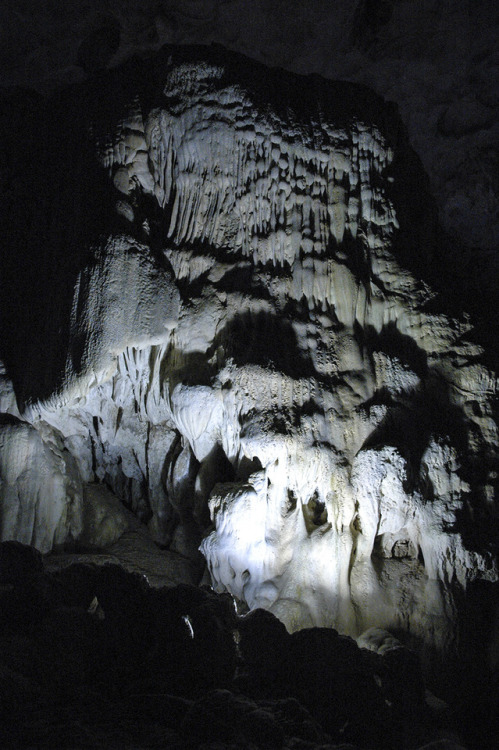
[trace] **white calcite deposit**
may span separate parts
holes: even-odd
[[[445,650],[455,638],[456,598],[475,579],[498,580],[490,527],[497,512],[493,500],[498,442],[492,407],[498,380],[485,365],[469,316],[446,310],[445,300],[431,288],[439,264],[433,210],[422,168],[411,150],[394,110],[365,88],[276,72],[216,49],[170,47],[150,61],[118,71],[102,91],[74,89],[75,110],[97,159],[110,212],[107,227],[88,234],[69,288],[71,301],[62,366],[55,377],[49,357],[39,367],[44,382],[53,385],[42,397],[29,392],[38,375],[16,359],[13,378],[25,400],[18,413],[7,386],[1,392],[4,410],[22,419],[1,426],[1,537],[31,542],[44,551],[70,540],[104,545],[125,529],[118,512],[96,512],[97,483],[105,485],[145,522],[158,543],[195,559],[200,544],[214,589],[231,593],[250,608],[264,607],[275,613],[291,630],[313,625],[332,626],[356,636],[371,627],[397,630]]]

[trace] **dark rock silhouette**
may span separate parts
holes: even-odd
[[[1,576],[0,687],[3,721],[0,725],[0,745],[6,748],[103,748],[146,747],[234,749],[245,748],[309,750],[354,750],[362,748],[459,748],[444,731],[424,699],[424,688],[416,655],[402,647],[389,650],[384,656],[358,647],[352,639],[325,628],[305,629],[290,635],[271,613],[260,609],[238,618],[231,597],[188,585],[159,589],[150,588],[145,578],[114,565],[73,565],[54,573],[44,572],[42,559],[31,547],[7,542],[0,545]],[[483,710],[480,742],[484,738]]]

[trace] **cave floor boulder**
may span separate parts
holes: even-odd
[[[137,560],[133,571],[115,563],[119,555],[60,555],[47,559],[42,569],[28,547],[8,542],[0,546],[0,559],[9,559],[1,577],[0,604],[0,747],[5,748],[89,748],[198,750],[463,750],[454,726],[446,725],[420,688],[405,692],[396,688],[409,678],[422,685],[420,669],[411,661],[411,677],[404,669],[407,659],[387,659],[379,653],[358,647],[353,639],[324,628],[305,629],[290,635],[274,616],[260,610],[239,617],[232,596],[185,583],[172,587],[158,585],[158,569],[146,579]],[[16,556],[22,561],[33,560],[14,577],[10,573]],[[259,658],[258,639],[264,656],[270,644],[269,658]]]
[[[180,583],[197,584],[200,578],[199,566],[194,562],[178,553],[160,548],[152,539],[143,525],[129,513],[129,527],[115,543],[104,549],[80,549],[73,551],[54,551],[44,558],[46,572],[54,572],[76,563],[87,563],[101,565],[110,563],[122,566],[126,571],[145,575],[150,586],[174,586]]]

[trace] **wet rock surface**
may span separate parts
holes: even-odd
[[[0,680],[3,721],[0,727],[0,742],[4,748],[149,748],[243,748],[321,750],[459,748],[457,721],[442,720],[426,701],[421,674],[415,655],[400,646],[383,655],[358,647],[354,641],[330,629],[312,628],[290,635],[271,613],[260,610],[238,617],[232,597],[187,585],[152,590],[143,577],[113,565],[75,564],[55,573],[46,573],[33,549],[9,542],[0,545]],[[488,732],[493,748],[493,727],[489,721]],[[399,658],[387,658],[398,650]]]

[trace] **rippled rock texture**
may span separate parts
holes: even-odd
[[[96,484],[104,484],[148,526],[157,543],[194,559],[200,546],[215,590],[231,592],[245,607],[270,609],[291,630],[324,625],[354,635],[374,626],[396,630],[442,654],[464,637],[457,626],[471,586],[493,590],[498,575],[495,558],[497,431],[493,410],[497,384],[468,315],[445,302],[438,253],[438,231],[423,169],[410,147],[395,109],[364,87],[271,70],[217,47],[171,47],[38,103],[20,90],[5,96],[7,247],[2,258],[2,350],[7,372],[2,376],[2,537],[33,543],[44,552],[61,543],[113,541],[125,527],[115,507],[95,522]],[[490,626],[483,624],[483,641],[490,640]]]

